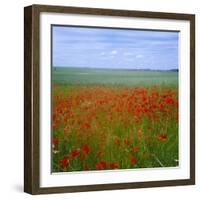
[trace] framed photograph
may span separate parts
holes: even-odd
[[[169,13],[123,10],[37,5],[33,5],[24,8],[24,73],[25,77],[24,90],[25,94],[24,105],[24,191],[31,194],[72,192],[166,186],[191,185],[195,183],[195,16],[191,14]]]

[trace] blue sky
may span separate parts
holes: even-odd
[[[72,67],[84,67],[101,68],[134,69],[160,69],[164,70],[171,69],[178,69],[178,32],[133,30],[121,29],[90,28],[78,27],[53,26],[53,66]]]

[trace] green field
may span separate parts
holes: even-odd
[[[61,172],[124,169],[139,168],[174,167],[179,166],[178,135],[178,72],[166,71],[137,71],[125,70],[66,68],[58,67],[52,69],[52,172]]]
[[[108,85],[106,84],[117,85],[131,85],[129,86],[136,85],[144,86],[153,85],[165,85],[169,86],[174,85],[176,86],[178,82],[178,72],[168,71],[139,71],[123,70],[101,69],[78,68],[71,68],[57,67],[52,69],[52,77],[53,83],[60,84],[82,84],[86,85],[91,84],[103,84]]]

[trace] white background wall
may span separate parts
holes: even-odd
[[[141,199],[158,199],[167,200],[176,198],[181,199],[191,199],[195,200],[200,198],[200,138],[199,134],[200,130],[200,93],[198,93],[200,88],[200,79],[199,81],[200,72],[199,68],[200,62],[199,56],[200,52],[200,0],[81,0],[34,0],[36,1],[28,0],[21,1],[15,0],[1,1],[0,10],[0,90],[1,94],[0,99],[0,199],[49,199],[61,199],[63,198],[72,200],[81,199]],[[196,153],[197,151],[196,160],[196,186],[184,186],[144,189],[121,190],[98,192],[91,192],[67,194],[61,194],[33,196],[23,193],[23,7],[34,3],[39,4],[65,5],[72,6],[93,7],[140,10],[185,13],[191,13],[196,14],[196,103],[197,101],[196,110]]]

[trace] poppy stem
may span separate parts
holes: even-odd
[[[152,155],[155,159],[160,165],[161,167],[165,167],[164,166],[161,161],[157,158],[155,154],[152,154]]]

